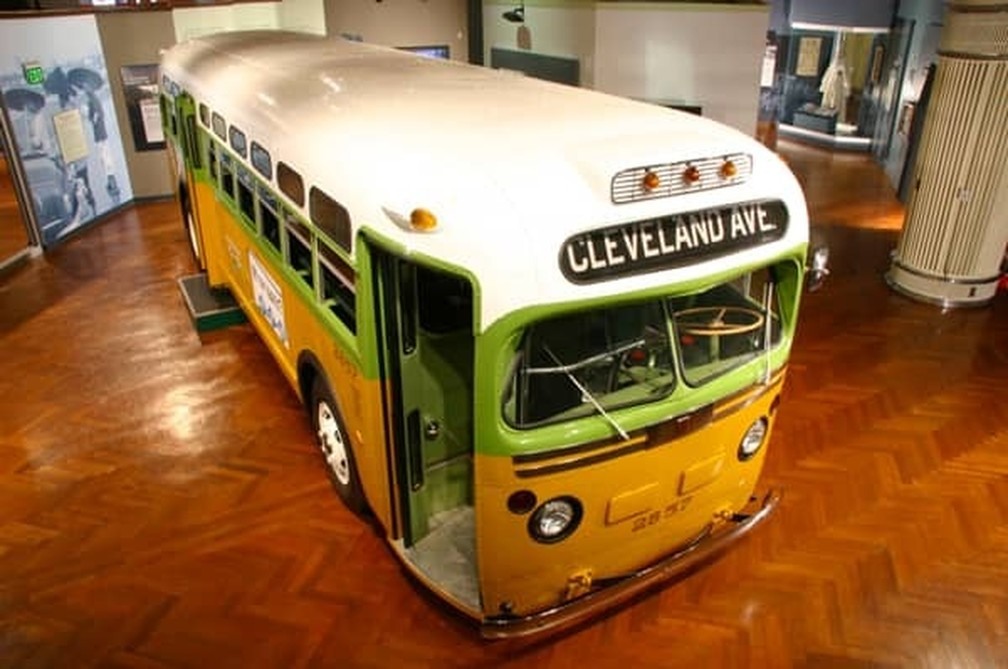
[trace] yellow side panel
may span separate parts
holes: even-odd
[[[477,498],[477,546],[485,615],[499,614],[503,603],[518,616],[549,608],[564,601],[565,592],[573,591],[572,582],[589,573],[594,581],[630,574],[648,566],[683,546],[725,515],[741,510],[747,503],[761,471],[766,445],[751,460],[740,462],[736,452],[744,432],[761,416],[770,416],[771,403],[779,395],[783,378],[750,402],[741,402],[717,414],[708,425],[667,443],[629,444],[625,453],[604,461],[591,461],[588,453],[583,464],[569,458],[557,458],[558,467],[545,460],[541,472],[532,473],[527,463],[521,466],[524,476],[519,476],[511,457],[476,456]],[[584,506],[580,527],[567,539],[548,545],[531,539],[528,528],[532,513],[516,514],[507,509],[508,496],[521,489],[533,491],[539,504],[558,496],[573,496]]]
[[[368,380],[361,375],[359,362],[346,356],[337,342],[330,336],[306,303],[302,294],[289,285],[285,275],[271,267],[280,260],[271,253],[261,251],[250,239],[250,230],[232,216],[229,210],[217,198],[213,188],[198,183],[196,193],[202,223],[208,279],[212,286],[227,285],[279,364],[281,371],[299,394],[297,367],[299,356],[305,351],[311,352],[320,363],[344,419],[366,497],[373,512],[386,528],[390,528],[392,519],[381,398],[382,388],[379,380]],[[260,285],[266,284],[276,289],[286,340],[282,338],[256,305],[252,273],[259,272]],[[307,404],[311,398],[301,398]]]

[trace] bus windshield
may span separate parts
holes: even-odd
[[[696,293],[613,307],[598,308],[546,319],[530,325],[523,334],[504,397],[504,419],[516,428],[530,428],[600,413],[613,423],[609,410],[655,401],[672,394],[680,378],[688,386],[700,386],[760,356],[780,342],[781,330],[776,284],[768,267]]]

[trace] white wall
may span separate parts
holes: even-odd
[[[172,13],[177,41],[219,32],[260,29],[284,29],[325,35],[325,11],[323,0],[283,0],[283,2],[262,2],[227,5],[193,7],[174,9]]]
[[[177,41],[181,42],[193,38],[215,33],[239,30],[264,29],[276,29],[279,25],[277,3],[253,3],[228,5],[179,8],[172,11]]]
[[[468,49],[466,0],[384,0],[380,2],[373,0],[325,0],[326,32],[331,36],[349,35],[369,43],[394,46],[449,45],[451,59],[468,61]]]
[[[596,18],[595,2],[579,0],[569,0],[565,2],[526,2],[525,23],[521,25],[511,23],[502,18],[502,14],[517,7],[520,2],[485,2],[483,12],[484,40],[484,63],[490,65],[490,48],[497,47],[514,50],[525,50],[540,54],[579,59],[581,86],[591,88],[595,86],[594,75],[595,60]]]
[[[725,123],[751,135],[755,134],[758,108],[759,78],[769,14],[768,6],[738,5],[708,5],[692,3],[597,3],[594,80],[596,89],[629,97],[665,100],[679,103],[700,105],[704,116]]]
[[[279,4],[278,11],[279,27],[293,31],[324,35],[326,30],[325,13],[325,8],[322,0],[284,0]]]

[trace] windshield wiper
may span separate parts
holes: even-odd
[[[610,416],[590,391],[585,386],[580,383],[570,371],[570,366],[564,365],[550,349],[547,345],[543,345],[543,349],[558,366],[554,370],[563,372],[570,381],[594,407],[598,412],[618,433],[623,440],[630,441],[630,436],[612,416]],[[603,355],[612,355],[616,352],[610,352]],[[586,361],[581,361],[578,365],[582,364]],[[592,356],[597,359],[600,356]]]
[[[554,367],[546,367],[526,368],[525,372],[529,374],[544,374],[562,372],[567,373],[573,370],[577,370],[607,359],[610,359],[632,349],[642,347],[646,344],[646,340],[642,338],[600,353],[585,358],[570,364],[562,364],[552,352],[544,345],[544,350],[551,356],[558,366]]]

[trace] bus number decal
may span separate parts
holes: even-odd
[[[248,254],[254,302],[257,309],[273,330],[284,346],[289,348],[289,342],[285,323],[283,297],[280,288],[252,252]]]
[[[668,505],[662,510],[654,510],[634,519],[632,531],[636,532],[656,524],[663,519],[667,519],[686,509],[693,497],[685,497]]]

